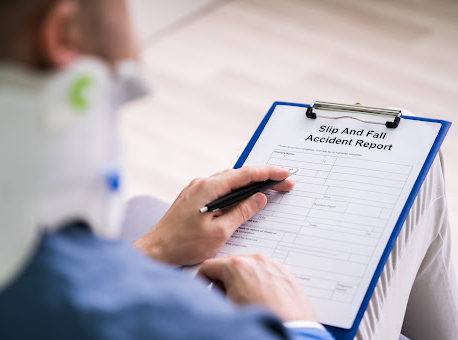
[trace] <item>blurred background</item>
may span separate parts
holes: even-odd
[[[192,178],[206,176],[222,169],[232,167],[260,121],[275,100],[305,103],[321,100],[375,106],[404,108],[418,115],[455,121],[443,147],[446,163],[446,178],[456,260],[458,255],[458,129],[458,1],[446,0],[169,0],[129,0],[136,30],[142,49],[142,61],[154,88],[154,95],[123,108],[120,124],[127,158],[127,198],[140,194],[149,194],[171,202]]]

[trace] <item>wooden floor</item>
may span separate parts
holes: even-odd
[[[154,195],[170,202],[193,177],[208,175],[221,169],[231,167],[272,102],[278,100],[309,103],[317,99],[340,102],[405,108],[419,115],[458,121],[458,2],[453,1],[272,0],[220,0],[153,33],[144,40],[143,58],[147,73],[154,85],[154,95],[125,108],[121,116],[121,129],[125,144],[127,167],[127,197],[144,193]],[[458,217],[458,131],[453,126],[443,148],[446,158],[447,183],[452,229],[456,229]],[[458,245],[458,232],[454,232],[454,242]]]

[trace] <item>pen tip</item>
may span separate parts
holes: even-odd
[[[204,213],[208,211],[208,207],[206,206],[204,207],[203,207],[200,209],[199,210],[200,213]]]
[[[289,169],[290,171],[290,176],[298,172],[299,169],[295,168]]]

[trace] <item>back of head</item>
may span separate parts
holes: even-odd
[[[96,234],[105,237],[117,237],[121,210],[118,177],[121,168],[114,110],[121,102],[141,95],[141,83],[131,60],[136,57],[125,0],[0,0],[0,106],[2,110],[0,117],[0,157],[2,164],[0,176],[0,291],[19,274],[31,257],[42,232],[59,228],[77,218],[88,223]]]
[[[90,55],[98,57],[109,63],[114,63],[119,60],[135,57],[136,51],[125,0],[0,0],[0,60],[20,62],[39,69],[51,69],[64,67],[82,55]]]

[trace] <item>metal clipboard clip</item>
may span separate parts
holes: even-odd
[[[395,128],[399,125],[402,112],[397,109],[391,109],[379,108],[363,106],[359,104],[353,105],[341,104],[326,102],[316,101],[313,106],[308,107],[306,113],[306,117],[312,119],[316,119],[317,117],[331,119],[336,119],[347,118],[354,119],[366,123],[384,125],[388,128]],[[354,114],[360,114],[381,117],[385,117],[388,119],[385,123],[367,120],[357,117],[349,115],[345,115],[345,113]],[[342,116],[330,116],[318,114],[313,110],[320,110],[338,112],[344,113]]]

